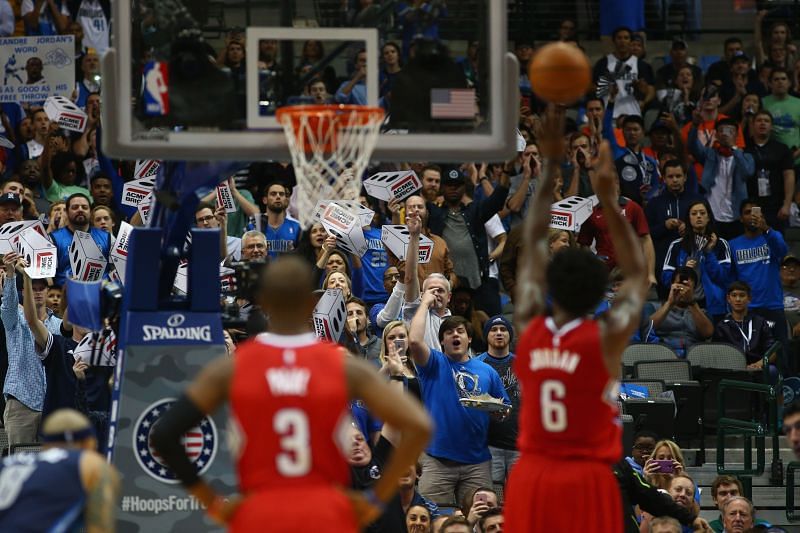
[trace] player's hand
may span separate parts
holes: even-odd
[[[596,178],[595,191],[601,203],[611,205],[616,205],[618,198],[617,172],[610,146],[606,140],[599,146],[599,153],[595,165]]]
[[[349,490],[345,492],[350,501],[360,525],[365,526],[374,522],[382,514],[380,509],[376,507],[366,498],[362,492]]]
[[[220,525],[224,526],[230,522],[238,508],[243,503],[243,499],[241,495],[234,495],[226,498],[216,507],[207,509],[207,513],[214,522]]]

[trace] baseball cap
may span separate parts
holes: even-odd
[[[495,315],[488,320],[484,325],[483,332],[484,338],[488,337],[489,332],[494,325],[501,325],[505,326],[509,333],[509,343],[513,342],[514,330],[511,322],[502,315]]]
[[[790,263],[794,263],[800,265],[800,259],[793,255],[790,254],[785,256],[781,262],[782,266],[787,264]]]
[[[442,185],[449,184],[453,185],[458,184],[463,184],[465,180],[465,177],[457,167],[450,167],[449,169],[445,169],[442,176]]]
[[[0,204],[12,203],[18,206],[22,206],[22,200],[20,195],[10,192],[0,195]]]
[[[749,56],[743,51],[739,50],[734,53],[731,62],[733,62],[741,60],[749,62],[750,60]]]

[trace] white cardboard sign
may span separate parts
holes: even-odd
[[[315,307],[313,314],[313,321],[315,333],[319,338],[328,340],[332,342],[338,342],[344,329],[346,321],[346,308],[344,298],[341,289],[328,289],[323,294]]]
[[[85,130],[87,119],[86,113],[75,105],[72,101],[65,97],[57,95],[48,97],[45,101],[44,110],[50,120],[57,123],[63,129],[81,133]]]
[[[137,180],[145,178],[152,178],[154,181],[161,163],[159,160],[137,160],[135,166],[133,179]]]
[[[381,240],[389,251],[401,261],[406,261],[406,253],[410,239],[410,235],[405,225],[383,225],[381,232]],[[419,245],[418,262],[421,264],[429,262],[431,258],[434,244],[431,239],[421,234],[419,237]]]
[[[69,257],[72,270],[72,277],[80,281],[97,281],[101,279],[105,271],[108,262],[90,233],[79,231],[75,231],[72,242],[69,248]]]
[[[217,207],[223,207],[226,213],[233,213],[237,212],[237,209],[232,192],[227,182],[221,182],[216,188]]]
[[[155,177],[149,177],[131,181],[124,184],[122,197],[120,203],[123,205],[134,207],[138,207],[145,198],[152,192],[155,181]]]
[[[580,226],[591,216],[593,208],[591,199],[584,198],[577,196],[571,196],[551,205],[551,214],[550,227],[553,228],[576,232],[580,230]]]
[[[28,266],[23,270],[33,279],[41,279],[54,277],[56,273],[57,261],[57,252],[56,248],[48,238],[42,236],[35,227],[31,226],[19,233],[19,238],[16,245],[19,253],[27,262]]]
[[[124,286],[125,278],[125,270],[127,261],[130,238],[133,227],[126,222],[122,221],[117,236],[116,240],[109,254],[109,259],[116,271],[120,281]]]
[[[337,247],[341,248],[360,257],[366,253],[368,247],[360,222],[359,218],[356,214],[335,202],[331,202],[325,209],[321,218],[321,222],[327,233],[336,237],[337,243]]]
[[[13,221],[4,223],[0,228],[0,255],[17,251],[17,244],[21,233],[28,228],[33,228],[44,238],[49,239],[43,224],[38,220],[33,221]]]
[[[342,206],[356,214],[359,218],[361,226],[369,226],[372,222],[374,215],[374,211],[354,201],[344,200],[319,200],[315,206],[313,218],[315,222],[319,222],[329,203],[334,202]]]
[[[401,201],[410,196],[423,187],[422,184],[413,169],[408,171],[380,172],[375,174],[365,179],[363,183],[367,193],[371,196],[380,200],[388,201],[394,198]]]

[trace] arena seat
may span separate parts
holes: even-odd
[[[677,359],[677,355],[672,349],[665,345],[659,344],[639,343],[635,343],[628,346],[623,353],[623,358],[624,371],[626,376],[631,376],[635,364],[642,361],[655,361]],[[661,379],[657,377],[653,379]]]

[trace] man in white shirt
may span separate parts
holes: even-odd
[[[614,118],[623,115],[642,115],[640,102],[645,104],[651,101],[655,96],[654,85],[655,81],[652,67],[646,62],[633,55],[631,51],[631,40],[633,33],[628,27],[619,27],[613,33],[614,52],[599,60],[595,65],[593,71],[593,79],[596,86],[601,77],[608,79],[614,79],[619,91],[616,97],[614,112]],[[605,102],[607,106],[607,96]]]

